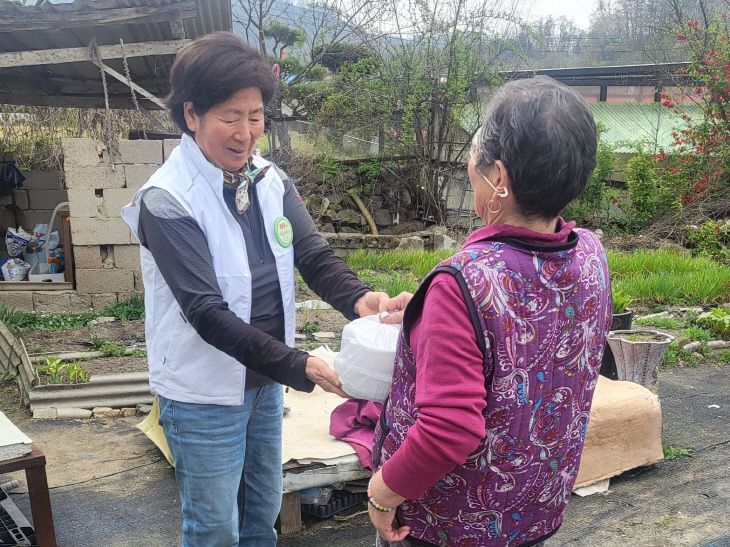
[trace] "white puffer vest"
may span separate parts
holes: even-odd
[[[205,342],[187,321],[149,251],[140,245],[142,275],[145,288],[146,335],[151,387],[154,392],[177,401],[205,404],[238,405],[243,403],[245,383],[245,367],[238,361]],[[136,194],[132,202],[122,209],[122,216],[137,236],[141,198],[150,187],[158,187],[170,193],[199,225],[205,234],[216,275],[223,297],[232,311],[245,322],[250,322],[251,300],[251,278],[244,238],[240,226],[224,201],[222,171],[206,160],[193,138],[184,134],[180,144],[162,166]],[[294,253],[292,245],[282,246],[276,238],[275,225],[283,216],[284,184],[274,169],[269,169],[256,186],[268,241],[276,261],[285,317],[285,342],[293,347],[295,326],[294,307]],[[256,167],[268,165],[267,161],[257,156],[252,160]]]

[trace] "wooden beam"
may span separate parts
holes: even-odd
[[[169,21],[171,12],[179,11],[184,18],[193,18],[198,15],[196,1],[189,1],[172,6],[148,6],[100,9],[89,9],[84,11],[63,9],[53,13],[45,13],[33,12],[30,16],[24,12],[19,15],[11,14],[5,14],[0,22],[0,32],[8,32],[42,30],[57,30],[65,28],[72,28],[87,27],[91,25],[158,23]]]
[[[23,51],[0,54],[0,68],[16,67],[75,62],[84,62],[89,60],[89,51],[87,47]],[[130,43],[124,45],[124,52],[128,58],[156,55],[175,55],[186,44],[191,41],[187,39],[165,41]],[[124,58],[121,45],[114,45],[98,46],[99,53],[102,59]]]
[[[101,66],[106,73],[123,83],[129,86],[141,95],[154,103],[164,109],[166,107],[162,101],[154,95],[133,82],[130,82],[126,77],[115,70],[102,63]],[[93,59],[91,61],[94,65],[99,66],[99,63]]]

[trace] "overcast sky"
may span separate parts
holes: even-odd
[[[563,16],[573,20],[578,27],[587,30],[591,13],[594,11],[597,1],[595,0],[527,0],[528,5],[532,4],[530,19],[537,19],[544,16],[552,16],[556,18]]]

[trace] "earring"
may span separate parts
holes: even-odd
[[[494,199],[490,199],[487,204],[487,209],[489,213],[494,214],[498,214],[502,209],[502,202]],[[496,202],[500,206],[494,210],[493,209],[493,203]]]

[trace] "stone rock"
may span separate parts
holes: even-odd
[[[57,409],[52,407],[47,408],[41,408],[33,410],[33,419],[57,419]]]
[[[392,221],[392,214],[386,209],[375,209],[372,215],[374,221],[378,227],[385,227],[391,225]]]
[[[337,212],[332,215],[332,219],[333,221],[351,225],[362,225],[363,221],[362,215],[350,209],[342,209],[341,211]]]
[[[424,243],[422,238],[415,236],[402,238],[396,250],[424,250]]]
[[[299,333],[295,333],[294,335],[294,339],[297,340],[305,340],[307,339],[306,335]]]
[[[445,226],[439,225],[433,225],[427,228],[427,230],[433,233],[447,234],[449,229]]]
[[[123,417],[128,417],[135,416],[136,414],[136,408],[129,407],[125,407],[120,409],[120,416]]]
[[[361,232],[358,230],[354,228],[348,226],[344,226],[340,228],[340,233],[360,234]]]
[[[334,226],[329,222],[321,226],[320,232],[327,233],[334,233],[335,231]]]
[[[433,250],[458,250],[458,246],[457,242],[445,233],[435,233],[433,237]]]
[[[92,415],[92,411],[87,409],[67,407],[57,408],[57,417],[60,419],[89,419]]]
[[[316,332],[312,334],[315,341],[321,342],[329,340],[336,338],[335,333],[333,332]]]
[[[325,302],[320,300],[307,300],[295,303],[296,310],[323,310],[332,309],[332,306]]]
[[[597,239],[602,239],[604,235],[604,231],[599,228],[595,230],[594,229],[594,234],[599,238]]]
[[[116,318],[112,317],[101,316],[93,320],[89,323],[89,326],[96,326],[101,324],[110,323],[116,321]]]
[[[97,419],[112,418],[120,415],[120,409],[113,409],[110,407],[95,407],[93,410],[93,417]]]
[[[668,240],[662,240],[659,244],[659,249],[675,251],[678,254],[685,257],[690,257],[691,253],[689,250],[678,244]]]
[[[151,412],[152,408],[152,406],[147,404],[137,404],[136,407],[136,411],[137,415],[147,415]]]
[[[687,344],[691,343],[691,341],[688,337],[676,337],[677,347],[682,348],[684,348]]]

